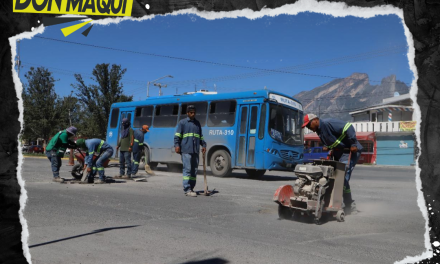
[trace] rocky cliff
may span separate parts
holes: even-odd
[[[381,103],[384,98],[393,97],[395,92],[402,94],[408,93],[410,89],[405,83],[397,80],[395,75],[393,75],[383,78],[380,84],[374,85],[370,84],[369,76],[364,73],[353,73],[352,75],[343,79],[336,79],[313,89],[309,91],[303,91],[293,96],[300,101],[303,105],[305,113],[314,113],[322,118],[326,118],[333,117],[348,121],[352,119],[349,113],[353,110],[370,106]]]

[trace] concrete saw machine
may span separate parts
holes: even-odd
[[[345,214],[343,208],[343,189],[346,170],[346,164],[331,160],[315,160],[311,163],[295,165],[294,173],[298,178],[293,186],[289,185],[280,186],[276,191],[273,198],[274,202],[279,204],[278,212],[280,219],[294,219],[302,215],[314,216],[314,223],[321,224],[320,220],[324,213],[334,216],[338,222],[343,222],[345,218]]]

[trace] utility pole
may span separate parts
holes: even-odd
[[[320,115],[320,110],[321,100],[319,97],[318,102],[319,102],[318,109],[318,117],[321,118]]]
[[[196,86],[195,84],[194,90],[195,88],[194,92],[197,92]]]
[[[217,92],[216,85],[217,84],[214,84],[214,88],[215,92]]]
[[[159,88],[159,96],[162,96],[163,95],[161,89],[162,87],[166,88],[167,87],[166,83],[165,85],[163,85],[159,83],[154,83],[154,86],[158,86]]]
[[[150,83],[152,83],[156,86],[157,86],[154,82],[164,78],[170,77],[168,78],[172,78],[174,77],[170,75],[166,75],[166,76],[161,77],[155,80],[150,82],[150,80],[147,84],[147,99],[149,96],[149,89]],[[167,85],[163,86],[166,87],[166,86]]]

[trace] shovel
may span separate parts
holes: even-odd
[[[81,180],[81,182],[86,182],[87,178],[87,169],[84,169],[83,167],[83,174]],[[83,154],[79,148],[77,149],[84,158],[84,162],[85,164],[86,155]]]
[[[209,192],[208,189],[207,183],[206,170],[205,157],[205,153],[203,153],[203,163],[204,179],[204,192],[200,194],[206,195],[204,196],[208,196],[212,194],[212,192]]]
[[[82,184],[83,183],[86,183],[87,179],[88,181],[88,176],[87,169],[84,169],[83,171],[83,175],[81,179]],[[78,149],[80,153],[80,154],[84,156],[84,165],[86,161],[85,162],[86,156],[82,154],[81,150]],[[97,156],[96,160],[98,160],[102,153],[101,153]]]

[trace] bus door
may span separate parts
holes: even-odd
[[[258,115],[260,106],[257,104],[253,104],[251,105],[244,105],[240,106],[239,120],[238,125],[238,145],[236,159],[236,165],[244,167],[255,167],[255,149],[258,132],[258,123],[259,115]]]
[[[119,126],[118,133],[118,137],[117,144],[120,141],[122,132],[123,131],[122,120],[125,118],[127,118],[132,125],[132,112],[130,111],[131,112],[125,111],[121,111],[123,112],[120,112]],[[116,151],[115,158],[118,158],[119,151]]]

